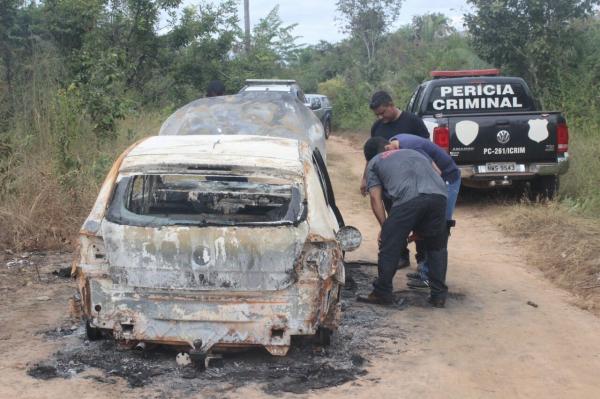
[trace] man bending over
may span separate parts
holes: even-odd
[[[378,276],[371,294],[366,298],[360,299],[371,303],[386,304],[393,303],[393,280],[400,256],[399,250],[405,243],[410,232],[415,231],[423,239],[429,268],[428,275],[430,290],[429,302],[436,307],[444,307],[447,291],[445,283],[447,264],[447,250],[446,205],[447,191],[446,184],[435,170],[431,160],[417,151],[406,149],[386,151],[387,140],[381,137],[373,137],[365,143],[364,152],[367,163],[367,187],[373,212],[381,226],[381,231],[379,237]],[[387,218],[383,202],[384,193],[393,203]]]

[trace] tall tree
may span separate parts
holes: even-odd
[[[362,42],[365,51],[367,78],[372,81],[374,71],[374,60],[375,60],[379,42],[385,34],[399,17],[401,5],[403,0],[338,0],[336,4],[341,24],[342,32],[349,34],[354,38]]]
[[[448,36],[456,31],[450,24],[449,18],[443,14],[439,13],[429,13],[413,17],[412,24],[414,28],[414,33],[417,43],[424,42],[432,42],[438,39]]]
[[[17,29],[16,24],[18,8],[22,5],[22,0],[0,0],[0,55],[1,65],[4,70],[3,79],[6,86],[6,99],[0,98],[0,104],[4,99],[7,103],[7,114],[11,114],[14,107],[13,90],[13,74],[15,60],[14,59],[15,35],[13,31]],[[2,120],[5,121],[7,118],[3,116]],[[0,80],[0,87],[2,83]],[[5,115],[0,115],[0,117]]]
[[[569,59],[569,49],[581,32],[576,21],[591,15],[595,6],[600,3],[598,0],[550,0],[546,1],[534,0],[468,0],[474,7],[474,13],[465,15],[465,21],[476,49],[483,58],[499,67],[507,68],[510,72],[524,76],[539,94],[544,94],[558,78],[558,74],[565,64],[574,61]]]

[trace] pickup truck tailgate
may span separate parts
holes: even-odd
[[[438,124],[442,123],[448,125],[450,132],[450,153],[457,164],[478,164],[490,162],[514,162],[518,163],[533,162],[555,162],[557,141],[556,132],[556,125],[562,117],[556,112],[551,113],[531,112],[507,112],[500,114],[487,113],[452,115],[436,117]]]

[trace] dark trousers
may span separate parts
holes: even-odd
[[[425,246],[422,240],[415,240],[415,247],[416,249],[415,258],[418,264],[419,263],[425,260]],[[408,240],[400,247],[400,258],[405,259],[408,261],[410,260],[410,252],[408,248]],[[392,200],[384,196],[383,201],[386,212],[389,217],[392,207]]]
[[[445,299],[447,292],[447,288],[445,284],[448,254],[447,250],[446,203],[446,197],[435,194],[420,194],[419,196],[391,209],[381,231],[381,241],[378,260],[378,277],[374,284],[374,293],[385,298],[391,297],[393,290],[393,280],[401,253],[400,250],[405,244],[410,231],[414,231],[422,237],[429,265],[429,280],[432,297]]]

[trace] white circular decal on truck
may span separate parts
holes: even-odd
[[[479,130],[479,125],[473,121],[465,120],[457,123],[455,128],[456,136],[463,145],[468,146],[475,140],[478,134]]]

